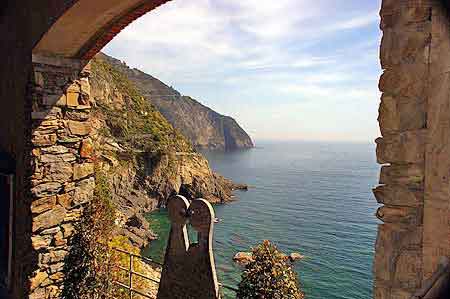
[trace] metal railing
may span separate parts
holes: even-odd
[[[126,267],[121,266],[117,265],[113,266],[113,267],[118,269],[127,273],[128,280],[127,284],[121,282],[116,280],[112,280],[112,283],[123,289],[127,290],[130,299],[133,299],[133,295],[136,294],[141,296],[145,298],[153,298],[141,290],[134,288],[133,283],[133,277],[136,276],[151,282],[158,284],[160,283],[160,280],[147,276],[143,273],[135,271],[134,267],[134,263],[135,259],[138,259],[149,265],[155,265],[159,267],[163,267],[163,264],[142,256],[119,248],[113,247],[112,249],[117,252],[121,254],[125,254],[129,258],[129,262]],[[223,288],[231,291],[236,293],[238,290],[237,288],[225,284],[219,283],[219,288]]]
[[[133,285],[133,277],[136,276],[151,282],[159,284],[160,280],[144,275],[146,274],[135,271],[134,267],[134,263],[135,259],[138,259],[149,265],[156,265],[160,267],[162,266],[162,264],[137,254],[132,253],[122,249],[113,247],[112,249],[115,251],[128,256],[129,260],[127,267],[120,266],[118,265],[114,266],[114,267],[127,273],[128,278],[128,282],[127,284],[114,280],[113,279],[112,283],[123,289],[127,290],[129,295],[129,299],[133,299],[133,295],[136,294],[146,298],[153,298],[146,294],[142,290],[136,289]]]
[[[442,257],[437,269],[429,279],[425,281],[423,285],[410,299],[437,299],[446,298],[445,295],[448,296],[450,291],[450,260],[446,257]]]

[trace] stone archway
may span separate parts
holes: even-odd
[[[377,139],[377,158],[382,166],[379,185],[374,191],[376,198],[383,206],[376,214],[384,222],[379,227],[374,264],[374,298],[409,298],[435,270],[440,256],[450,256],[450,78],[448,72],[450,65],[450,26],[445,1],[431,0],[383,0],[381,12],[381,28],[384,34],[381,46],[381,64],[384,72],[380,80],[381,99],[379,121],[383,138]],[[88,96],[88,70],[83,70],[84,65],[121,30],[138,17],[168,1],[166,0],[74,0],[68,1],[48,0],[43,3],[24,1],[8,1],[8,6],[0,12],[0,31],[7,40],[18,45],[13,52],[6,44],[0,45],[0,53],[10,57],[0,71],[0,97],[16,101],[6,104],[12,107],[0,112],[1,147],[6,149],[18,162],[16,168],[17,184],[16,202],[16,247],[36,248],[43,237],[33,229],[43,213],[50,211],[62,224],[68,213],[59,191],[45,190],[46,197],[32,197],[31,203],[24,200],[32,189],[26,182],[27,174],[26,153],[39,148],[39,142],[58,148],[70,161],[60,161],[80,173],[78,180],[71,176],[63,179],[77,187],[86,179],[90,179],[89,157],[82,157],[82,151],[72,151],[57,140],[46,136],[28,145],[19,136],[31,139],[30,124],[34,120],[34,131],[53,125],[51,121],[67,124],[68,133],[79,137],[75,148],[80,149],[89,138],[88,115],[75,121],[55,108],[68,107],[75,110],[88,110],[84,102]],[[24,289],[29,273],[26,266],[30,261],[26,250],[15,250],[14,296],[21,298],[20,290]],[[31,53],[34,60],[32,91],[47,89],[46,80],[51,77],[58,82],[53,88],[60,88],[64,98],[41,95],[35,105],[31,106],[32,99],[25,96],[25,86],[32,68]],[[51,209],[36,213],[32,211],[34,202],[49,197]],[[35,271],[31,278],[31,289],[48,278]],[[11,118],[10,114],[23,116],[25,121]],[[14,24],[21,21],[25,25],[15,28]],[[39,294],[35,292],[30,297],[39,298]],[[39,174],[34,167],[32,174]],[[61,159],[53,156],[45,159]],[[51,114],[54,119],[45,119]],[[24,220],[24,215],[33,215]]]
[[[96,54],[123,29],[136,19],[170,0],[125,0],[102,0],[96,1],[78,0],[68,9],[56,21],[44,34],[40,40],[33,49],[33,53],[55,55],[67,58],[72,58],[89,60]]]

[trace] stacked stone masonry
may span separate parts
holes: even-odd
[[[409,298],[421,286],[423,269],[422,254],[425,163],[425,153],[427,129],[427,96],[429,69],[429,57],[431,42],[431,2],[426,0],[422,1],[383,0],[381,12],[381,27],[383,35],[380,53],[381,64],[384,71],[379,84],[382,95],[378,118],[381,132],[383,137],[376,140],[378,163],[383,164],[380,175],[380,184],[374,191],[377,201],[383,205],[377,212],[377,217],[384,223],[379,225],[374,262],[374,299],[400,298]]]
[[[89,68],[81,69],[82,61],[33,56],[33,85],[31,89],[32,101],[32,124],[31,157],[32,162],[31,185],[32,241],[32,246],[37,256],[37,268],[30,279],[30,298],[57,298],[62,289],[64,278],[64,261],[70,247],[70,239],[74,232],[74,226],[81,218],[84,205],[92,200],[95,184],[92,144],[89,137],[91,126],[89,120],[90,108]]]
[[[448,11],[442,3],[449,1],[434,1],[432,11],[432,25],[431,30],[432,36],[430,54],[430,72],[428,80],[429,88],[429,99],[427,105],[427,128],[428,132],[426,150],[425,189],[424,207],[423,268],[424,279],[429,278],[436,269],[441,256],[450,257],[450,25]]]
[[[448,77],[450,62],[450,39],[448,19],[441,1],[425,0],[383,0],[381,12],[381,26],[383,36],[380,53],[381,64],[384,71],[379,86],[382,95],[378,118],[382,137],[377,139],[377,159],[382,166],[379,184],[373,191],[378,202],[383,205],[377,212],[377,217],[384,223],[379,226],[374,263],[374,298],[409,298],[434,271],[441,256],[450,256],[449,186],[450,150],[449,136],[450,128],[450,81]]]

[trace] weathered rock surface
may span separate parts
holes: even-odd
[[[97,57],[104,60],[113,65],[129,78],[141,91],[144,97],[157,107],[167,120],[186,137],[191,141],[195,148],[200,149],[223,150],[231,150],[252,148],[254,146],[250,137],[239,125],[232,117],[222,115],[207,107],[191,97],[183,96],[173,88],[168,86],[156,78],[137,69],[130,69],[125,63],[104,54],[98,54]]]
[[[244,266],[253,261],[252,253],[250,252],[237,252],[233,258],[233,262],[234,261],[239,264]]]
[[[112,193],[112,198],[120,213],[118,221],[120,228],[120,233],[128,237],[132,244],[142,247],[157,237],[150,230],[143,214],[165,205],[168,198],[174,194],[181,194],[190,199],[201,197],[211,202],[220,203],[232,200],[232,191],[236,189],[246,189],[246,185],[237,185],[211,170],[207,160],[201,155],[194,152],[188,141],[175,130],[159,112],[153,112],[151,103],[147,102],[142,103],[142,96],[129,80],[118,69],[104,61],[97,58],[92,62],[91,88],[93,112],[95,116],[91,118],[92,130],[91,138],[82,142],[80,154],[87,157],[84,152],[95,152],[95,158],[103,170],[107,171]],[[92,168],[85,172],[80,170],[88,163],[77,165],[74,169],[74,180],[90,175]]]
[[[288,256],[290,261],[293,262],[294,262],[304,259],[304,256],[299,253],[295,252],[292,253],[288,255],[290,256]]]
[[[233,262],[234,261],[240,265],[244,266],[251,262],[255,261],[254,260],[251,252],[237,252],[233,258]],[[292,263],[299,261],[305,258],[304,256],[297,252],[293,252],[293,253],[283,256],[287,259]]]

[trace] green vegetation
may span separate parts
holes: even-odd
[[[126,282],[127,274],[123,271],[118,270],[118,266],[129,267],[129,257],[114,251],[112,247],[122,249],[135,254],[139,254],[139,249],[131,245],[126,237],[116,236],[114,232],[117,227],[115,223],[116,209],[112,202],[110,186],[107,174],[96,168],[96,184],[93,201],[85,208],[83,216],[76,228],[76,234],[72,237],[70,250],[65,265],[66,278],[62,298],[69,299],[90,299],[103,298],[107,294],[113,298],[122,299],[128,298],[128,293],[121,288],[114,285],[112,281]],[[138,278],[136,278],[133,286],[142,289],[148,289],[151,282]],[[141,260],[137,260],[133,262],[134,271],[143,272],[146,266]]]
[[[144,98],[138,89],[133,83],[129,81],[125,75],[106,62],[100,59],[94,59],[92,62],[92,80],[108,82],[111,86],[116,87],[123,97],[123,106],[117,107],[104,101],[97,101],[98,107],[105,117],[111,135],[124,145],[135,151],[154,152],[192,152],[193,150],[191,145],[163,116],[149,101]]]
[[[85,208],[83,216],[80,222],[76,227],[76,232],[71,241],[71,248],[66,261],[65,266],[66,278],[62,298],[74,299],[101,298],[99,294],[108,292],[109,270],[109,259],[110,251],[108,245],[109,239],[114,229],[115,209],[111,202],[111,198],[108,181],[106,175],[97,169],[96,176],[96,186],[93,201]]]
[[[274,299],[303,299],[305,295],[301,292],[298,281],[297,275],[289,262],[287,257],[276,248],[277,247],[266,240],[264,242],[252,250],[253,257],[253,261],[246,265],[246,268],[242,275],[242,280],[239,284],[239,289],[237,293],[237,299],[243,299],[269,298]]]

